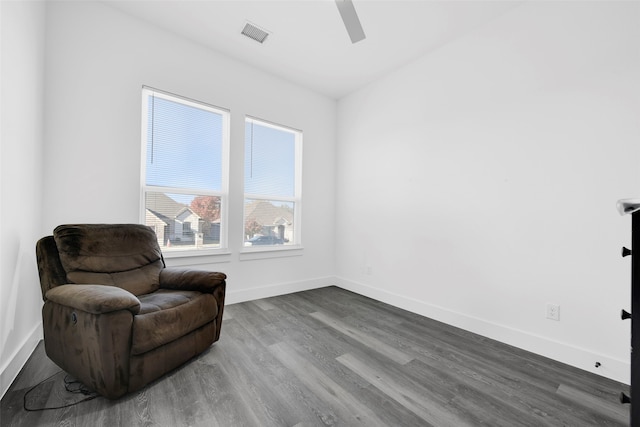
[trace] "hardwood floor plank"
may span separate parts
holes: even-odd
[[[272,303],[267,300],[269,299],[262,299],[258,300],[255,300],[251,302],[256,305],[262,309],[263,310],[271,310],[275,309],[275,307]]]
[[[336,318],[357,315],[367,319],[373,319],[380,316],[387,322],[400,322],[403,321],[396,316],[385,316],[385,312],[373,304],[363,304],[364,300],[368,300],[368,298],[335,287],[336,292],[326,290],[335,288],[319,288],[302,293],[299,298],[310,303],[314,308],[307,310],[308,313],[319,311],[329,314]]]
[[[509,386],[515,388],[533,385],[552,394],[556,390],[558,383],[555,377],[538,373],[539,369],[530,357],[532,353],[525,353],[518,356],[492,340],[475,338],[468,339],[450,327],[440,331],[441,325],[434,326],[432,322],[426,324],[415,323],[403,323],[402,326],[392,331],[397,336],[407,340],[412,349],[420,354],[425,360],[437,358],[464,366],[473,367],[475,372],[479,370],[486,373],[498,372],[500,376],[509,382]]]
[[[482,373],[475,370],[473,365],[467,366],[461,366],[455,363],[445,363],[433,360],[425,362],[420,359],[416,359],[409,364],[405,374],[410,376],[416,383],[441,390],[441,393],[448,392],[450,397],[448,404],[453,411],[475,425],[486,423],[493,426],[542,426],[563,425],[563,417],[554,416],[552,399],[541,400],[532,388],[527,394],[511,388],[498,376],[494,376],[489,373]],[[550,410],[551,415],[539,409],[544,408]],[[584,425],[580,421],[575,425]]]
[[[367,382],[334,359],[340,355],[358,349],[366,349],[366,347],[348,338],[332,328],[324,326],[318,328],[318,322],[309,316],[302,314],[301,316],[289,317],[280,320],[287,325],[281,327],[281,339],[293,346],[310,363],[316,366],[348,392],[356,396],[368,406],[377,409],[376,413],[385,426],[424,425],[423,421],[372,386]],[[287,310],[293,307],[287,306]]]
[[[454,414],[448,411],[440,404],[425,398],[425,395],[418,393],[385,372],[373,369],[366,363],[351,354],[346,354],[337,358],[338,361],[364,378],[381,391],[421,418],[427,424],[437,426],[473,426],[461,419]]]
[[[582,389],[590,389],[602,401],[616,402],[619,391],[628,389],[628,386],[606,380],[607,387],[601,388],[604,383],[602,378],[595,375],[585,376],[583,371],[489,339],[472,339],[473,345],[462,345],[466,340],[454,339],[451,335],[441,336],[430,329],[415,329],[413,325],[406,325],[397,333],[401,335],[407,333],[412,340],[426,338],[431,342],[437,342],[439,348],[418,358],[432,364],[437,358],[447,364],[452,371],[473,367],[473,373],[486,376],[494,385],[494,391],[520,396],[521,401],[533,404],[532,409],[543,412],[547,412],[536,408],[545,407],[559,419],[570,416],[571,411],[553,409],[554,394],[561,380]],[[581,415],[567,421],[575,424],[590,425],[599,425],[589,421],[590,415],[582,410]],[[628,411],[624,406],[614,405],[623,417]],[[423,342],[417,347],[421,349],[429,348],[430,344]]]
[[[346,391],[327,375],[308,362],[296,352],[294,348],[282,342],[269,346],[269,350],[276,356],[281,363],[294,373],[300,381],[330,407],[334,410],[333,413],[322,415],[323,420],[332,419],[331,424],[373,426],[380,426],[384,425],[372,410],[358,400],[356,396]]]
[[[570,411],[554,410],[555,391],[558,377],[544,374],[545,370],[556,369],[561,365],[556,362],[546,365],[547,359],[525,352],[518,357],[516,353],[521,351],[491,340],[474,337],[470,346],[452,327],[444,327],[447,333],[442,335],[437,332],[438,328],[421,328],[414,331],[414,326],[424,326],[414,322],[410,325],[403,324],[399,327],[388,324],[380,324],[381,337],[397,340],[397,345],[409,354],[416,354],[416,358],[427,365],[422,371],[433,368],[455,375],[454,380],[459,383],[475,387],[484,388],[486,394],[510,398],[514,408],[529,414],[539,414],[543,417],[531,419],[530,423],[539,425],[600,425],[590,420],[595,414],[580,413],[584,416],[572,416]],[[626,408],[618,407],[618,411],[624,414]],[[571,378],[581,378],[582,376],[574,373]],[[434,321],[426,319],[430,327]],[[608,397],[612,398],[613,394],[609,392]],[[481,382],[474,384],[480,378]]]
[[[283,368],[280,362],[257,340],[245,329],[239,324],[228,324],[229,335],[223,339],[224,345],[220,346],[216,362],[228,372],[229,378],[233,379],[237,394],[241,394],[255,415],[256,422],[248,425],[263,426],[271,426],[292,425],[302,421],[313,422],[313,418],[303,411],[297,400],[302,393],[296,383],[294,374]],[[277,389],[281,393],[273,393]]]
[[[351,327],[347,324],[320,312],[309,313],[311,317],[333,328],[347,336],[359,342],[373,351],[379,352],[393,361],[402,365],[407,363],[413,359],[413,357],[402,352],[370,335],[362,332],[355,328]]]
[[[577,405],[593,410],[593,411],[611,419],[618,423],[623,424],[629,421],[629,416],[628,411],[621,411],[620,408],[627,408],[627,407],[620,405],[619,402],[615,403],[598,398],[590,394],[583,391],[561,383],[557,390],[557,394],[569,399]]]

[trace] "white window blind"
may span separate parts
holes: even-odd
[[[222,164],[223,114],[188,104],[183,101],[173,100],[151,93],[148,98],[149,106],[148,115],[146,185],[185,188],[203,189],[220,192],[222,179]]]

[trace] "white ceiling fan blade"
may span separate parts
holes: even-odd
[[[348,33],[352,42],[355,43],[362,40],[366,37],[357,14],[354,6],[351,0],[335,0],[337,6]]]

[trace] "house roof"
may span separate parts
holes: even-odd
[[[267,201],[254,201],[245,205],[245,212],[246,220],[254,220],[263,226],[274,225],[282,225],[291,224],[293,221],[293,211],[291,208],[284,206],[276,206]]]
[[[193,212],[187,204],[181,203],[178,202],[163,193],[155,192],[146,192],[145,207],[146,208],[164,221],[172,220],[176,218],[186,210]]]

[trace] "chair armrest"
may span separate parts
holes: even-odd
[[[224,273],[172,267],[168,267],[160,271],[159,282],[160,288],[182,290],[191,290],[209,293],[213,293],[216,288],[225,284],[226,275]]]
[[[139,313],[140,309],[140,302],[136,296],[125,290],[114,286],[87,284],[68,284],[55,287],[46,292],[46,299],[52,302],[94,314],[99,314],[108,313],[120,310],[129,310],[134,315]]]

